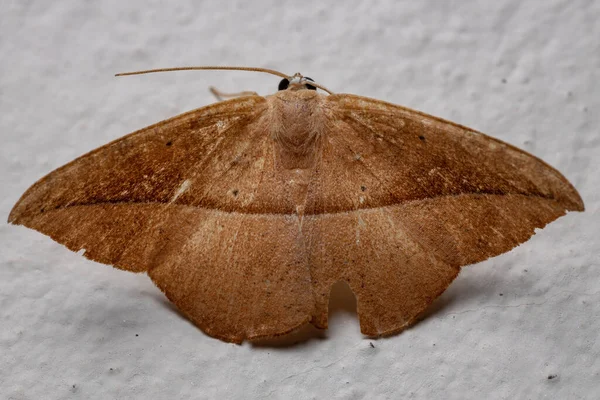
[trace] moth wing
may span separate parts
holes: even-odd
[[[283,334],[308,321],[313,309],[307,258],[296,222],[279,208],[291,207],[284,195],[275,190],[277,179],[273,173],[273,152],[268,127],[268,107],[264,97],[250,96],[223,102],[183,114],[133,133],[103,146],[50,173],[28,189],[10,213],[9,222],[38,230],[74,251],[85,249],[85,256],[96,261],[134,272],[146,271],[157,285],[178,308],[208,334],[231,342],[240,342],[244,339]]]
[[[328,96],[329,129],[323,133],[322,161],[309,191],[303,228],[307,239],[317,304],[313,323],[322,327],[326,326],[329,289],[335,281],[346,280],[356,295],[362,332],[369,335],[383,335],[399,331],[409,325],[456,277],[461,267],[508,251],[531,237],[534,231],[570,211],[583,211],[583,203],[575,189],[560,173],[537,158],[512,146],[465,127],[412,110],[368,98],[344,94]]]

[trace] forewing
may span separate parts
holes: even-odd
[[[89,153],[47,175],[27,190],[11,212],[9,221],[38,230],[75,251],[85,249],[85,257],[126,270],[138,272],[147,271],[153,280],[189,318],[211,335],[237,343],[247,337],[271,336],[284,333],[307,321],[312,313],[313,304],[306,259],[296,219],[291,219],[283,212],[293,207],[281,191],[277,191],[278,179],[274,169],[272,138],[268,129],[268,107],[265,99],[257,95],[219,103],[175,117],[126,136]]]
[[[570,210],[583,211],[581,198],[569,182],[553,168],[526,152],[470,129],[408,109],[375,100],[349,95],[328,96],[329,129],[325,134],[321,166],[316,173],[308,197],[303,228],[310,244],[310,262],[318,308],[314,318],[318,325],[326,326],[328,290],[336,280],[346,280],[357,296],[362,332],[374,335],[392,333],[410,324],[455,278],[461,266],[478,262],[507,251],[528,239],[535,231]]]

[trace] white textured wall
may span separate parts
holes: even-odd
[[[188,72],[114,79],[114,72],[165,66],[220,64],[273,67],[289,73],[300,71],[335,91],[369,96],[412,107],[477,129],[532,152],[560,170],[579,189],[587,208],[586,213],[572,213],[553,223],[512,252],[466,269],[433,307],[425,320],[400,335],[375,341],[361,337],[356,316],[338,307],[324,336],[310,330],[274,345],[231,345],[208,337],[180,316],[145,276],[129,274],[84,259],[32,230],[0,223],[0,399],[220,398],[461,399],[600,399],[600,151],[600,2],[591,0],[489,1],[348,1],[331,6],[322,1],[281,2],[115,1],[7,1],[3,2],[0,17],[0,217],[5,221],[13,204],[36,179],[85,152],[129,132],[173,115],[214,102],[206,87],[214,85],[225,91],[255,90],[264,95],[275,91],[279,79],[265,75],[240,72]]]

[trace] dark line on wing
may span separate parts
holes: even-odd
[[[452,194],[448,194],[432,197],[426,197],[381,205],[361,208],[309,214],[305,214],[305,216],[312,216],[331,215],[373,210],[389,207],[406,205],[415,202],[431,201],[439,199],[466,196],[518,196],[558,202],[556,198],[549,196],[521,193],[505,193],[490,191],[482,191],[480,192],[475,192]],[[53,209],[46,209],[44,214],[54,211],[74,207],[86,207],[108,205],[148,205],[152,204],[161,205],[172,207],[176,206],[187,207],[209,210],[232,214],[267,215],[281,215],[292,216],[297,214],[294,212],[287,213],[283,212],[279,213],[275,212],[271,213],[255,212],[243,210],[230,210],[178,203],[174,203],[153,201],[138,201],[116,200],[107,200],[98,202],[82,203],[73,203],[62,206],[57,206]],[[570,210],[564,206],[565,210]]]

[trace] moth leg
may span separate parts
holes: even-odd
[[[218,101],[223,101],[224,99],[231,98],[246,96],[258,96],[258,93],[253,91],[245,91],[234,93],[224,93],[211,86],[209,89],[213,95],[217,98]]]

